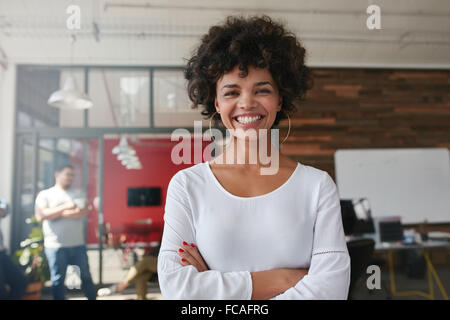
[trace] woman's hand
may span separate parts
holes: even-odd
[[[180,248],[179,248],[177,252],[178,254],[181,258],[180,262],[183,266],[192,265],[200,272],[204,271],[209,270],[208,266],[207,266],[199,252],[198,249],[193,243],[189,244],[187,242],[183,241]]]

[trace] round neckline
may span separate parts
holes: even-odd
[[[264,198],[269,196],[277,192],[285,187],[293,178],[296,174],[298,170],[300,168],[300,164],[298,161],[296,167],[289,177],[282,185],[275,189],[267,193],[261,195],[249,197],[243,197],[237,196],[231,193],[223,187],[214,174],[210,166],[210,161],[206,161],[204,164],[206,165],[208,173],[218,188],[223,192],[229,196],[236,199],[243,200],[252,200]]]

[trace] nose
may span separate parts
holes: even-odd
[[[239,95],[238,107],[242,109],[249,110],[256,108],[255,102],[252,94],[242,92],[240,96]]]

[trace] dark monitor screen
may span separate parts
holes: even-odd
[[[157,206],[161,205],[161,188],[157,187],[141,187],[139,188],[128,188],[128,206],[130,207],[153,206]]]
[[[403,238],[403,230],[402,225],[400,220],[396,220],[398,221],[379,221],[379,225],[380,241],[383,242],[392,242],[401,241]]]
[[[344,231],[345,235],[349,235],[353,234],[354,227],[357,219],[354,209],[353,205],[352,200],[340,200],[342,219]]]

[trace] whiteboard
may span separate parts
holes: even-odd
[[[402,223],[420,223],[426,220],[431,223],[450,222],[450,157],[448,148],[432,148],[410,149],[394,148],[396,149],[341,149],[336,151],[334,156],[335,160],[336,184],[341,199],[368,198],[373,218],[388,216],[402,216]]]

